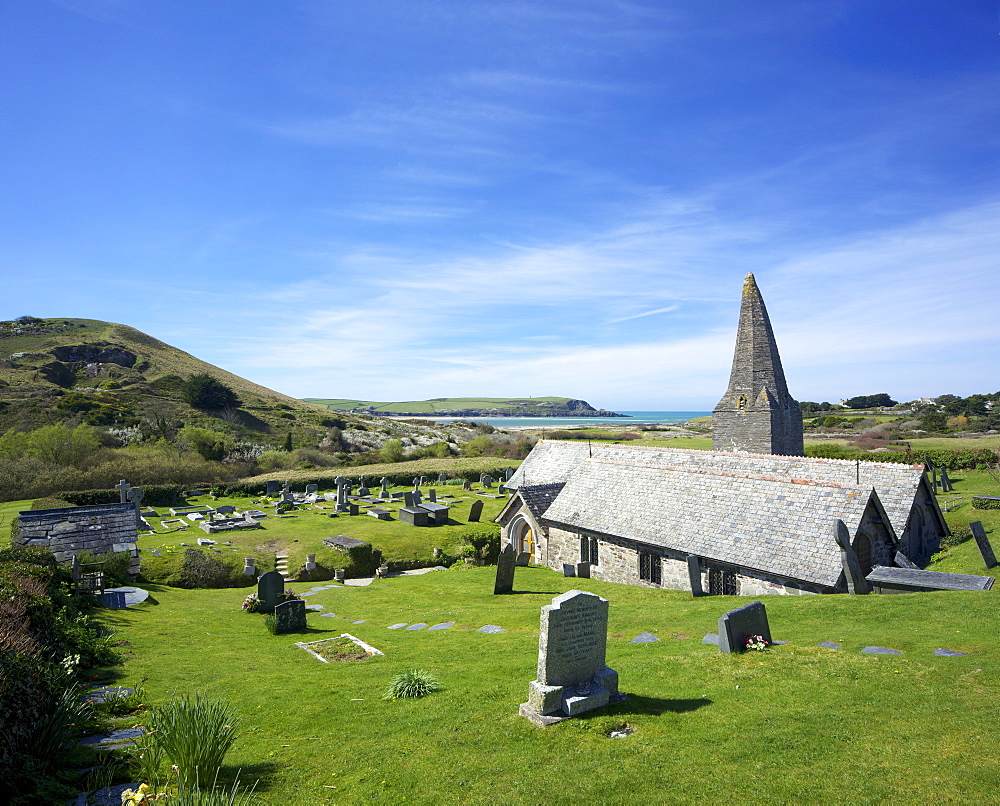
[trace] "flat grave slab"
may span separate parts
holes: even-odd
[[[324,613],[319,617],[329,617],[331,618],[336,616],[336,614],[334,613]]]
[[[325,609],[323,605],[317,604],[310,604],[305,606],[307,610],[317,611]]]
[[[396,630],[407,626],[408,623],[398,623],[388,627],[387,629]]]
[[[141,603],[148,599],[149,594],[146,590],[132,586],[123,586],[114,588],[106,588],[104,593],[121,593],[124,597],[124,607],[131,607]]]
[[[816,646],[836,650],[840,650],[841,648],[838,644],[828,641],[824,641],[817,644]]]
[[[427,510],[420,507],[414,506],[412,507],[403,507],[399,509],[398,516],[400,521],[415,526],[427,526],[430,516]]]
[[[381,520],[391,520],[391,512],[385,509],[374,507],[367,510],[367,514]]]
[[[298,596],[303,597],[315,595],[318,591],[312,590],[304,592],[298,594]]]
[[[931,653],[935,656],[954,657],[965,657],[967,653],[962,653],[947,649],[941,648],[937,648]]]
[[[943,590],[966,591],[988,591],[996,580],[992,577],[938,572],[915,569],[877,566],[865,577],[876,593],[898,593]]]
[[[325,538],[321,541],[329,547],[336,548],[354,548],[366,545],[367,544],[363,541],[341,535]]]
[[[428,628],[427,632],[434,631],[445,630],[450,628],[454,626],[455,622],[445,622],[436,624]]]
[[[425,623],[415,623],[410,625],[405,628],[408,631],[417,631],[425,629],[428,625]]]
[[[357,620],[352,622],[354,625],[366,623],[366,620]]]
[[[133,694],[135,690],[133,688],[112,686],[108,686],[93,689],[87,692],[84,698],[87,701],[98,704],[106,702],[110,698],[114,698]]]
[[[78,741],[77,744],[81,746],[94,746],[98,747],[106,745],[120,745],[126,742],[131,744],[136,739],[142,736],[145,731],[141,728],[127,728],[109,732],[105,734],[89,736]]]
[[[890,648],[877,646],[867,646],[861,650],[862,654],[889,655],[902,655],[902,652]]]
[[[478,629],[477,632],[489,634],[495,634],[499,633],[504,632],[503,628],[496,625],[485,625]]]
[[[719,645],[719,638],[718,634],[712,633],[708,633],[702,638],[702,643],[706,644],[710,644]]]
[[[647,632],[642,632],[630,641],[630,643],[650,643],[657,642],[661,639],[651,633]]]

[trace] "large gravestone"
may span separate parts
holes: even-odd
[[[274,606],[275,632],[279,634],[300,630],[306,628],[306,606],[303,600],[290,600]]]
[[[479,522],[483,507],[483,501],[474,501],[470,509],[470,513],[468,518],[468,522]]]
[[[126,493],[128,500],[134,505],[135,509],[136,525],[137,531],[143,528],[143,521],[141,513],[140,515],[141,503],[144,496],[144,491],[140,488],[132,487]]]
[[[842,566],[849,594],[861,595],[870,593],[870,587],[862,572],[856,555],[850,541],[850,534],[844,522],[839,519],[834,519],[834,534],[835,540],[840,550]]]
[[[537,679],[529,684],[528,702],[521,705],[520,713],[536,724],[547,725],[601,707],[620,699],[617,673],[606,666],[608,601],[592,593],[572,590],[553,599],[552,604],[541,608]]]
[[[702,576],[699,557],[695,555],[687,555],[687,561],[689,580],[692,596],[697,597],[704,595],[702,584]]]
[[[513,585],[515,569],[515,554],[512,544],[506,543],[500,553],[498,560],[494,590],[494,595],[511,593],[513,589]]]
[[[471,491],[472,487],[471,483],[468,479],[464,479],[463,482],[462,487],[463,491]]]
[[[380,497],[385,498],[389,496],[389,483],[388,478],[384,477],[380,480],[381,488]]]
[[[992,547],[981,522],[977,521],[969,524],[970,529],[977,544],[987,569],[997,565],[997,561]]]
[[[277,495],[280,489],[280,483],[276,480],[267,480],[266,483],[266,487],[265,494],[268,496],[273,496]]]
[[[278,571],[268,571],[258,579],[258,587],[257,594],[259,602],[259,612],[266,613],[272,612],[277,604],[279,595],[284,592],[285,579]]]
[[[947,472],[947,468],[943,467],[940,470],[940,478],[941,490],[943,493],[948,492],[953,492],[953,486],[950,478]]]
[[[305,494],[312,494],[318,492],[318,484],[313,483],[305,485]]]
[[[411,507],[403,507],[398,510],[398,517],[401,522],[416,526],[427,526],[429,515],[428,511],[420,507],[413,506]]]
[[[719,647],[720,653],[729,653],[745,651],[745,644],[747,637],[752,635],[761,636],[769,646],[772,642],[765,606],[759,602],[754,602],[720,616],[718,623]]]

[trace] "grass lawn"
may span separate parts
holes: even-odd
[[[774,637],[791,643],[759,655],[723,656],[701,640],[723,612],[748,602],[735,597],[692,598],[686,594],[567,578],[543,568],[517,569],[514,595],[492,596],[493,569],[484,567],[378,580],[371,587],[326,589],[307,599],[337,616],[308,615],[309,628],[300,634],[271,636],[258,616],[240,612],[243,591],[154,589],[152,603],[103,616],[131,645],[126,666],[113,671],[124,684],[145,676],[149,702],[163,701],[173,692],[196,690],[233,701],[243,720],[242,735],[226,761],[272,805],[330,802],[512,803],[719,802],[732,797],[748,803],[842,803],[848,790],[852,801],[866,803],[985,802],[998,791],[1000,651],[996,639],[1000,600],[996,592],[854,597],[840,596],[768,597],[766,603]],[[607,663],[619,672],[626,702],[550,728],[538,729],[516,714],[535,675],[539,608],[573,586],[596,593],[611,601]],[[323,664],[293,644],[351,632],[387,655],[364,662]],[[423,700],[383,701],[380,694],[394,675],[413,667],[430,671],[446,689]],[[449,622],[456,627],[438,632],[387,630],[396,622]],[[859,654],[864,645],[892,646],[905,654],[891,657]],[[625,722],[636,728],[627,738],[611,739],[604,734]],[[659,643],[629,644],[641,630],[656,633]],[[964,652],[968,657],[934,657],[937,646]],[[492,636],[475,631],[484,624],[501,625],[506,632]],[[814,647],[819,641],[835,641],[842,652]]]

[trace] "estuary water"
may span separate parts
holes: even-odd
[[[627,426],[670,424],[681,423],[696,417],[709,416],[711,411],[620,411],[627,417],[603,417],[599,416],[585,417],[461,417],[419,416],[418,419],[440,422],[449,422],[460,420],[485,423],[501,429],[508,428],[521,429],[525,428],[550,429],[578,426],[608,425]]]

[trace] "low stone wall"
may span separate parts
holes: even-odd
[[[114,551],[128,551],[132,559],[128,573],[137,574],[139,570],[139,557],[137,547],[136,510],[132,503],[27,511],[18,513],[18,532],[14,543],[19,546],[48,548],[59,562],[69,562],[77,554],[85,550],[95,554],[103,554]]]

